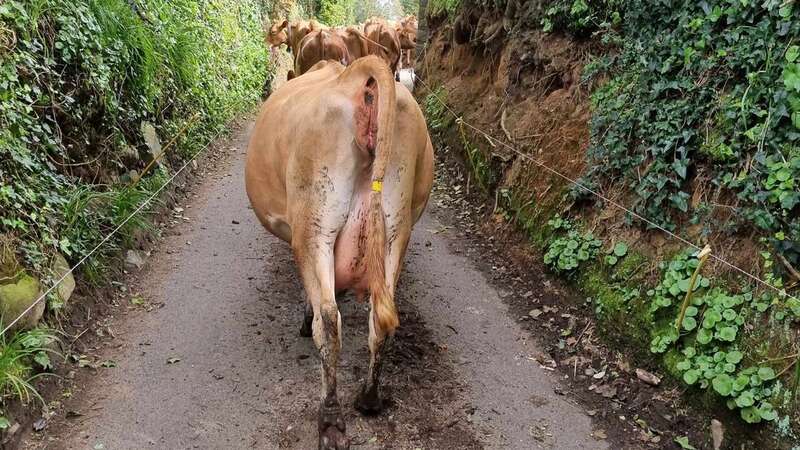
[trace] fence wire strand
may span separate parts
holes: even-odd
[[[216,133],[208,143],[195,153],[163,184],[145,200],[129,215],[108,234],[89,252],[85,255],[56,281],[30,305],[12,321],[0,331],[0,336],[2,336],[38,305],[71,274],[95,253],[135,216],[150,204],[153,199],[164,189],[175,180],[176,177],[186,169],[191,162],[195,160],[198,155],[206,150],[227,128],[223,128]]]
[[[519,150],[513,146],[464,120],[462,116],[454,111],[425,81],[413,74],[414,81],[421,83],[430,94],[453,116],[458,124],[468,127],[485,138],[491,143],[499,144],[520,157],[535,164],[550,173],[591,194],[611,205],[621,210],[659,230],[678,241],[698,251],[702,250],[703,246],[698,245],[665,228],[619,203],[592,189],[577,180],[570,177],[549,166],[543,162]],[[784,289],[778,288],[757,276],[716,255],[712,252],[709,257],[721,264],[772,290],[785,297],[800,301],[797,297],[790,294]]]

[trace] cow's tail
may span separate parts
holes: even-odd
[[[372,55],[357,60],[341,75],[350,79],[349,72],[362,84],[359,90],[359,96],[364,96],[357,101],[363,101],[371,117],[376,117],[377,129],[373,138],[372,133],[372,120],[369,121],[368,142],[374,144],[374,158],[372,163],[371,186],[368,211],[366,265],[368,284],[377,326],[386,333],[392,334],[399,324],[398,315],[393,296],[393,290],[388,287],[385,268],[386,254],[386,229],[383,205],[383,182],[387,164],[391,153],[396,111],[396,91],[394,78],[390,70],[382,60],[376,56]],[[373,115],[371,109],[377,107],[377,114]]]

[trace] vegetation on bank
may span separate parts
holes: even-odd
[[[261,32],[268,5],[261,1],[215,0],[10,0],[0,3],[0,244],[0,284],[19,294],[23,280],[40,278],[42,290],[54,281],[54,260],[63,256],[70,265],[78,261],[164,183],[180,162],[201,149],[237,115],[255,106],[272,71]],[[4,336],[0,346],[0,397],[27,400],[37,397],[30,384],[34,366],[50,369],[45,348],[50,344],[52,332],[36,329]],[[80,273],[89,283],[102,281],[106,260],[149,223],[145,213],[124,225],[119,234],[81,267]],[[62,314],[67,299],[55,292],[46,299],[49,314]],[[163,143],[166,156],[146,173],[141,173],[156,156]],[[1,317],[6,324],[14,317]],[[0,429],[9,424],[0,419]]]
[[[595,39],[607,48],[586,66],[583,80],[601,80],[593,92],[587,170],[579,181],[599,192],[611,192],[639,214],[698,243],[747,241],[760,257],[746,268],[776,289],[770,289],[734,272],[702,268],[692,288],[691,279],[700,262],[694,249],[672,249],[660,262],[651,259],[652,250],[622,243],[617,237],[587,233],[581,221],[606,204],[576,186],[561,186],[534,203],[524,186],[506,186],[485,152],[474,150],[483,139],[463,132],[449,141],[461,141],[466,162],[480,186],[498,198],[497,212],[516,222],[542,250],[545,264],[577,285],[588,298],[608,340],[633,348],[638,358],[653,361],[709,403],[727,405],[746,423],[772,422],[778,437],[792,439],[797,425],[796,401],[800,378],[797,333],[800,311],[798,283],[791,269],[800,267],[800,132],[800,83],[796,83],[796,66],[799,62],[800,6],[784,1],[624,2],[612,0],[558,0],[546,3],[532,23],[530,16],[518,17],[509,39],[526,32],[567,33],[577,40]],[[455,124],[430,93],[424,102],[431,129],[441,131]],[[446,8],[450,1],[430,2],[453,18],[460,10]],[[554,203],[573,203],[569,217],[559,215]],[[649,225],[626,216],[628,225],[647,233]],[[479,2],[466,1],[458,7],[467,10]],[[535,24],[525,29],[520,23]]]

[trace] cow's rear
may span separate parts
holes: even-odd
[[[311,334],[321,354],[323,373],[323,393],[319,422],[320,448],[347,448],[344,423],[336,391],[336,369],[341,342],[340,321],[335,295],[337,291],[352,290],[361,298],[369,294],[370,308],[369,330],[370,369],[355,406],[364,413],[377,413],[382,408],[378,385],[383,347],[398,325],[394,293],[412,226],[419,218],[427,202],[433,179],[433,151],[421,111],[408,90],[395,83],[388,66],[376,57],[370,56],[358,60],[346,69],[338,63],[321,62],[306,74],[288,82],[271,96],[262,108],[248,151],[246,174],[247,191],[256,214],[267,229],[291,244],[307,295],[309,307],[300,334]]]

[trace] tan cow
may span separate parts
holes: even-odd
[[[301,42],[308,33],[326,28],[314,20],[310,21],[301,20],[289,22],[287,19],[273,23],[270,27],[266,38],[272,49],[277,49],[281,44],[286,44],[296,58]]]
[[[417,20],[415,16],[411,15],[398,22],[395,29],[397,34],[400,45],[402,58],[402,65],[405,67],[411,67],[413,64],[413,53],[416,47],[417,27]]]
[[[340,35],[330,30],[325,29],[323,30],[313,31],[307,34],[300,43],[298,51],[295,57],[295,61],[294,70],[288,72],[287,77],[289,80],[306,72],[318,62],[326,60],[331,60],[339,62],[347,66],[352,60],[345,42]]]
[[[308,303],[300,335],[312,335],[321,356],[323,389],[318,424],[320,449],[349,448],[342,411],[337,395],[337,366],[341,343],[341,320],[336,301],[336,293],[351,289],[359,300],[370,293],[369,338],[370,359],[368,375],[356,401],[356,408],[366,414],[379,412],[383,406],[378,388],[382,353],[399,322],[394,300],[394,293],[413,225],[420,217],[427,203],[433,180],[433,150],[421,110],[408,90],[395,82],[385,63],[375,56],[368,56],[357,60],[346,68],[337,62],[323,61],[314,66],[311,71],[284,84],[263,105],[249,144],[245,173],[246,189],[255,213],[266,229],[290,244],[303,281]]]
[[[349,26],[350,27],[336,29],[336,33],[343,39],[350,55],[351,61],[353,61],[357,59],[368,55],[369,53],[368,42],[364,34],[357,27]]]
[[[369,40],[368,45],[370,54],[378,56],[386,62],[394,73],[397,70],[400,57],[400,44],[395,29],[387,24],[383,19],[372,17],[364,24],[364,33]]]

